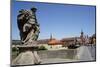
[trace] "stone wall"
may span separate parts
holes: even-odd
[[[63,58],[68,59],[74,59],[76,54],[77,54],[77,50],[75,49],[68,49],[64,50],[46,50],[38,51],[38,53],[41,59],[45,59],[56,58],[62,58],[65,59]]]

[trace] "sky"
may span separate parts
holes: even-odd
[[[95,6],[88,6],[78,5],[64,4],[50,3],[34,2],[29,2],[17,1],[13,1],[11,5],[11,17],[12,33],[11,31],[12,35],[12,40],[20,40],[19,31],[17,25],[17,15],[19,14],[19,10],[23,9],[27,9],[28,10],[33,7],[37,8],[36,16],[37,20],[40,25],[40,32],[38,40],[39,39],[46,39],[50,38],[51,33],[53,37],[53,38],[60,39],[68,37],[75,37],[80,36],[80,33],[82,29],[85,35],[87,35],[92,36],[95,32],[95,13],[96,9],[95,11]]]

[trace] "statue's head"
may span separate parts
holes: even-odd
[[[31,10],[32,12],[36,12],[37,9],[33,7],[32,9],[31,7]]]

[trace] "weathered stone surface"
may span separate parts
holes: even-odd
[[[88,48],[90,52],[93,59],[96,60],[96,45],[91,45],[89,46],[88,47]]]
[[[13,65],[22,65],[35,64],[39,64],[40,63],[40,59],[36,51],[35,50],[36,46],[37,48],[37,42],[36,41],[40,32],[39,25],[37,21],[35,13],[37,9],[36,8],[32,8],[29,10],[25,10],[23,9],[19,11],[19,15],[17,16],[17,20],[18,28],[20,33],[20,37],[22,44],[23,45],[18,45],[14,47],[17,47],[19,50],[19,54],[12,62]]]
[[[18,57],[14,60],[12,61],[12,65],[24,65],[35,64],[39,64],[41,62],[39,56],[38,56],[36,51],[31,52],[33,51],[24,51],[26,52],[21,52]]]
[[[17,20],[18,28],[20,32],[20,37],[21,41],[23,44],[27,44],[27,46],[29,42],[36,41],[38,37],[40,32],[39,25],[37,21],[36,16],[35,14],[37,9],[33,7],[33,8],[30,9],[32,10],[27,10],[23,9],[19,11],[19,15],[17,16]]]
[[[54,58],[55,60],[55,58],[68,59],[75,59],[75,55],[77,54],[77,50],[75,49],[67,49],[65,50],[48,50],[38,51],[38,53],[41,59],[44,60],[42,59],[47,59]]]
[[[92,61],[93,59],[91,55],[91,53],[88,48],[87,46],[82,46],[77,49],[77,53],[76,58],[81,61]]]

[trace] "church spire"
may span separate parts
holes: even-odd
[[[83,35],[84,34],[82,28],[81,31],[81,35]]]
[[[83,30],[81,28],[81,33],[80,37],[83,38],[84,34]]]
[[[50,34],[50,40],[52,40],[52,34]]]

